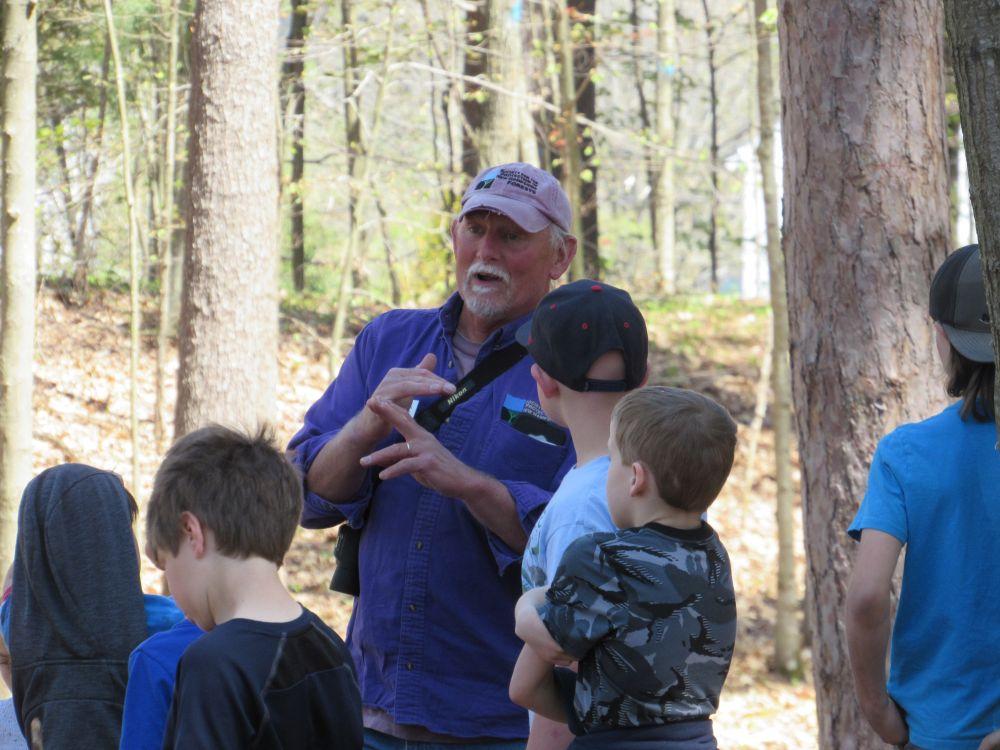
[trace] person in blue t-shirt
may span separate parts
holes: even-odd
[[[129,657],[128,673],[119,750],[161,750],[165,727],[173,693],[177,665],[188,646],[205,632],[186,617],[171,628],[153,634],[139,645]]]
[[[967,246],[950,255],[936,273],[930,289],[930,313],[934,323],[938,351],[946,367],[948,394],[961,399],[926,421],[901,426],[882,439],[873,458],[866,495],[848,533],[860,543],[847,599],[847,638],[858,701],[871,726],[884,741],[906,748],[932,750],[971,750],[994,745],[983,738],[1000,727],[1000,578],[989,569],[1000,548],[1000,459],[994,415],[994,355],[978,245]],[[895,623],[890,624],[890,588],[901,547],[907,550]],[[892,640],[889,678],[886,684],[884,665],[890,631]]]

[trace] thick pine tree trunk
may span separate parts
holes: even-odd
[[[2,242],[2,284],[0,302],[0,567],[5,571],[13,556],[17,514],[21,492],[32,476],[32,383],[35,316],[36,243],[35,212],[36,101],[35,96],[37,49],[36,31],[37,13],[35,2],[21,0],[6,0],[3,4],[2,67],[2,144],[0,150],[2,169],[2,214],[0,218],[0,238]]]
[[[878,439],[897,424],[930,415],[943,403],[943,390],[927,312],[929,279],[948,251],[949,224],[942,70],[942,12],[937,0],[917,0],[907,3],[874,3],[869,0],[780,0],[779,26],[783,104],[785,258],[787,262],[794,395],[803,474],[808,602],[821,749],[884,748],[864,722],[854,697],[843,628],[844,601],[854,549],[845,532],[866,489],[868,466]]]
[[[952,61],[955,73],[967,162],[971,197],[980,246],[994,341],[994,351],[1000,351],[1000,278],[1000,78],[1000,3],[996,0],[945,0],[944,4]],[[996,384],[996,394],[1000,397],[1000,378]]]
[[[277,301],[276,297],[278,184],[276,124],[278,0],[202,0],[196,8],[191,53],[192,74],[190,104],[190,215],[187,229],[180,334],[180,356],[175,434],[180,436],[210,421],[251,426],[274,417],[277,378]]]

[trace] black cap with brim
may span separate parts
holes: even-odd
[[[975,362],[986,363],[994,362],[994,352],[992,334],[988,333],[958,329],[948,324],[941,323],[950,342],[956,350],[968,359]]]
[[[648,342],[645,321],[626,291],[585,278],[557,288],[543,298],[530,320],[516,331],[516,340],[526,347],[539,366],[551,377],[575,391],[622,392],[639,387],[645,378],[648,353]],[[614,350],[621,351],[625,367],[625,378],[621,380],[600,380],[588,378],[587,374],[596,359],[605,353]]]
[[[994,355],[989,314],[982,274],[980,249],[978,245],[973,244],[961,248],[950,254],[938,269],[931,283],[929,304],[930,316],[941,324],[950,342],[960,354],[973,361],[985,363],[994,362]]]

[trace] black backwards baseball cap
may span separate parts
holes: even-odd
[[[972,361],[985,363],[994,361],[994,355],[990,321],[982,275],[980,249],[976,243],[961,248],[952,253],[937,270],[930,287],[930,314],[933,320],[941,324],[950,342],[958,352]]]
[[[621,392],[638,388],[646,374],[648,349],[647,329],[644,320],[628,293],[613,286],[586,279],[561,286],[547,294],[540,302],[531,319],[518,330],[516,337],[548,375],[575,391]],[[621,380],[596,380],[587,378],[587,372],[601,355],[614,350],[621,351],[625,366],[625,378]]]

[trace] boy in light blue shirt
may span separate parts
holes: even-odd
[[[616,530],[608,510],[605,487],[609,467],[608,444],[613,409],[626,393],[644,385],[647,375],[648,340],[644,319],[627,292],[606,284],[584,279],[559,287],[542,299],[532,318],[516,335],[535,360],[531,371],[537,385],[539,402],[549,419],[570,431],[578,463],[568,472],[533,528],[522,559],[522,586],[524,591],[551,584],[564,551],[576,540],[589,533]],[[556,750],[567,747],[574,737],[565,725],[535,716],[532,721],[527,750]]]

